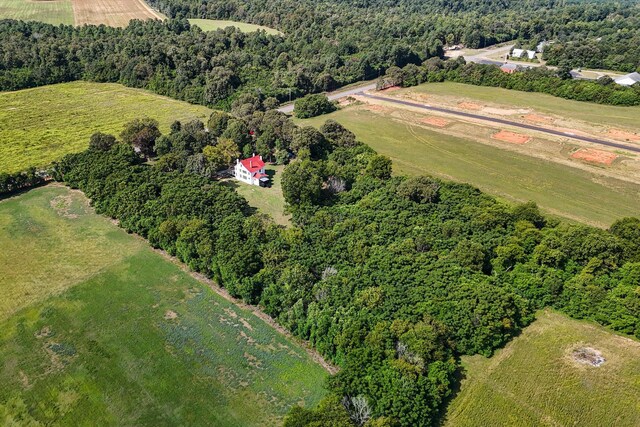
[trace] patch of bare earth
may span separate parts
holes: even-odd
[[[167,310],[165,313],[164,318],[166,320],[172,320],[177,318],[178,316],[178,315],[175,311],[171,310]]]
[[[498,140],[514,144],[520,144],[518,145],[524,144],[532,138],[528,136],[509,131],[502,130],[492,135],[492,138]]]
[[[443,127],[447,126],[450,122],[451,121],[442,118],[434,117],[425,117],[420,120],[420,123],[422,123],[438,127]]]
[[[75,24],[77,25],[92,24],[96,25],[103,24],[109,26],[118,27],[127,26],[130,20],[135,19],[143,20],[154,19],[164,19],[163,16],[149,7],[144,0],[72,0]]]
[[[373,104],[367,104],[366,109],[373,112],[389,112],[392,110],[389,108],[381,105]]]
[[[70,219],[78,219],[79,215],[70,212],[73,200],[71,195],[61,195],[57,196],[50,201],[50,205],[59,216]]]
[[[384,92],[391,92],[396,91],[402,88],[399,86],[391,86],[381,90],[379,91]]]
[[[636,142],[640,142],[640,135],[631,132],[619,130],[617,129],[609,129],[608,134],[610,137],[616,139],[626,141]]]
[[[588,162],[593,163],[605,165],[611,165],[616,159],[619,156],[610,152],[589,148],[582,148],[572,154],[571,158]]]
[[[605,363],[606,359],[603,357],[601,352],[591,347],[578,347],[571,352],[571,356],[574,362],[580,364],[588,365],[594,367],[600,367]]]
[[[458,107],[462,108],[466,110],[471,110],[478,111],[482,109],[484,107],[481,105],[476,103],[468,102],[464,101],[466,102],[462,102],[458,103]]]
[[[551,123],[555,120],[553,118],[531,113],[533,114],[527,114],[523,116],[524,119],[531,122],[540,123]]]

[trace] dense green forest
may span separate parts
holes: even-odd
[[[549,305],[578,318],[593,319],[622,333],[640,336],[640,219],[619,219],[609,230],[564,223],[544,217],[533,203],[508,206],[472,187],[427,177],[391,177],[391,161],[356,140],[353,134],[332,120],[319,129],[296,127],[280,113],[256,109],[240,118],[214,112],[209,122],[212,135],[202,131],[203,123],[174,124],[169,135],[160,135],[152,120],[130,122],[118,140],[105,135],[95,135],[87,152],[67,156],[55,166],[56,178],[84,191],[99,212],[118,219],[121,227],[146,237],[154,247],[161,248],[225,286],[230,293],[260,307],[297,336],[308,341],[342,370],[328,381],[331,394],[317,409],[292,409],[285,426],[331,426],[370,425],[427,426],[436,423],[457,384],[460,354],[492,354],[533,320],[535,310]],[[210,178],[211,150],[224,144],[222,152],[255,150],[262,139],[274,140],[274,152],[285,151],[297,157],[285,169],[281,185],[295,224],[288,229],[274,224],[270,218],[252,211],[238,194]],[[161,153],[151,166],[143,158]]]
[[[54,26],[35,22],[0,21],[0,90],[11,90],[81,79],[102,82],[117,82],[130,86],[150,89],[158,93],[191,102],[227,108],[241,93],[257,93],[283,101],[309,93],[331,90],[349,83],[377,77],[393,66],[419,65],[428,58],[442,56],[444,45],[461,42],[470,47],[482,47],[504,41],[518,39],[533,44],[543,40],[558,40],[545,54],[550,62],[565,66],[574,65],[604,66],[625,71],[638,68],[639,5],[629,2],[584,1],[573,3],[560,0],[446,2],[439,0],[427,0],[391,2],[380,0],[353,1],[267,0],[249,2],[213,0],[205,2],[193,0],[152,0],[152,4],[173,19],[166,22],[134,22],[126,28]],[[268,35],[263,32],[244,33],[232,28],[206,33],[188,24],[187,17],[230,19],[266,25],[281,30],[285,35]]]
[[[564,67],[557,70],[553,70],[543,67],[522,68],[513,73],[505,73],[496,65],[466,63],[463,57],[443,61],[439,58],[432,58],[426,61],[420,66],[409,64],[403,68],[395,67],[390,67],[384,76],[379,79],[377,85],[379,89],[395,86],[409,87],[428,82],[438,82],[449,81],[484,86],[498,87],[521,91],[545,93],[567,99],[604,104],[627,106],[640,105],[640,85],[624,86],[616,84],[612,78],[606,76],[594,81],[573,79],[569,73],[570,69]]]

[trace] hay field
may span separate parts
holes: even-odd
[[[167,17],[154,10],[143,0],[72,0],[73,4],[74,20],[76,25],[92,24],[97,25],[102,24],[115,27],[123,27],[127,26],[130,20],[135,19],[141,20],[156,19],[162,20]]]
[[[214,31],[218,29],[223,29],[227,27],[235,27],[244,32],[252,32],[260,30],[264,30],[267,34],[276,35],[281,35],[282,33],[275,29],[269,27],[235,21],[203,19],[189,19],[190,24],[197,26],[204,31]]]
[[[612,333],[597,325],[571,319],[552,310],[540,312],[537,320],[491,358],[476,356],[463,358],[466,378],[462,381],[461,390],[449,407],[444,427],[519,426],[604,426],[631,427],[640,425],[640,406],[637,401],[640,394],[640,342],[628,339]],[[606,360],[598,367],[578,362],[573,351],[581,348],[592,348],[600,352]]]
[[[3,248],[0,266],[0,291],[3,295],[0,316],[0,412],[3,425],[25,425],[36,421],[44,425],[179,425],[254,426],[277,425],[293,404],[315,405],[325,393],[322,386],[327,373],[298,345],[277,332],[252,313],[231,303],[154,251],[141,239],[127,234],[105,218],[94,214],[83,195],[63,187],[46,186],[0,202],[0,243]]]
[[[295,119],[296,123],[318,127],[328,119],[334,119],[355,133],[359,140],[392,159],[395,173],[409,175],[429,174],[443,178],[471,184],[486,192],[508,201],[534,201],[548,213],[577,221],[607,228],[614,221],[624,216],[640,216],[640,184],[610,177],[600,168],[588,165],[581,168],[534,157],[489,143],[484,143],[474,140],[483,130],[478,126],[448,123],[444,126],[457,126],[465,137],[446,134],[439,126],[424,124],[419,120],[405,119],[404,113],[384,110],[378,111],[372,107],[385,108],[380,106],[353,105],[327,115],[305,120]],[[487,129],[486,141],[490,141],[491,130]],[[517,146],[528,149],[529,143]],[[628,160],[638,163],[637,159]],[[564,153],[569,159],[569,153]]]
[[[44,1],[22,0],[2,0],[0,3],[0,19],[4,18],[28,21],[39,21],[56,25],[61,24],[74,25],[74,16],[72,0],[56,0]]]
[[[88,146],[89,136],[98,131],[118,135],[126,122],[146,115],[159,121],[163,132],[168,132],[171,123],[175,120],[187,121],[195,119],[207,120],[211,110],[205,107],[171,99],[144,90],[128,88],[118,84],[73,82],[11,92],[0,93],[0,172],[15,172],[31,166],[44,166],[66,154],[83,150]]]

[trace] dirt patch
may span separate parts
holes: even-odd
[[[245,352],[243,355],[248,364],[254,368],[258,369],[262,369],[262,365],[260,360],[255,356]]]
[[[59,216],[70,219],[76,219],[80,216],[71,212],[71,208],[73,201],[72,195],[61,195],[57,196],[50,201],[50,205]]]
[[[386,88],[385,88],[379,91],[384,92],[391,92],[396,91],[402,88],[399,86],[391,86]]]
[[[442,118],[434,117],[425,117],[420,120],[420,123],[422,123],[438,127],[443,127],[447,126],[450,122],[451,121]]]
[[[379,112],[387,112],[391,111],[391,109],[387,107],[381,105],[371,104],[367,104],[367,106],[365,107],[368,111]]]
[[[482,110],[483,106],[479,104],[470,102],[461,102],[457,105],[461,108],[468,110],[472,110],[477,111]]]
[[[571,158],[597,164],[610,165],[615,161],[618,155],[610,152],[594,149],[588,148],[584,148],[574,152],[571,156]]]
[[[482,109],[483,112],[491,114],[498,115],[506,116],[511,115],[522,114],[527,112],[530,110],[514,109],[498,108],[490,107],[486,107]]]
[[[527,114],[523,116],[524,119],[531,122],[540,123],[551,123],[555,120],[553,118],[531,113],[533,114]]]
[[[520,145],[530,141],[531,137],[529,136],[509,131],[501,130],[501,131],[492,135],[492,138],[502,141]]]
[[[624,131],[616,129],[609,129],[608,133],[610,137],[616,139],[625,141],[640,142],[640,135],[639,135],[635,133]]]
[[[580,347],[572,350],[572,358],[576,363],[588,365],[595,367],[600,367],[605,363],[606,359],[602,356],[601,352],[593,348],[589,347]]]
[[[177,318],[178,316],[178,314],[172,310],[168,310],[165,312],[164,319],[167,320],[173,320]]]

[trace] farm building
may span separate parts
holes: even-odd
[[[253,185],[257,185],[265,187],[269,184],[269,179],[265,171],[265,164],[261,156],[256,156],[255,153],[252,157],[242,160],[238,159],[234,168],[234,177],[238,180]]]
[[[522,58],[535,59],[536,51],[532,50],[517,49],[513,49],[511,55],[511,57],[516,58]]]
[[[506,63],[501,66],[500,67],[500,68],[503,72],[508,73],[510,74],[515,72],[518,70],[518,66],[516,64]]]
[[[631,86],[635,84],[640,82],[640,73],[636,72],[635,72],[628,74],[615,79],[615,83],[626,86]]]

